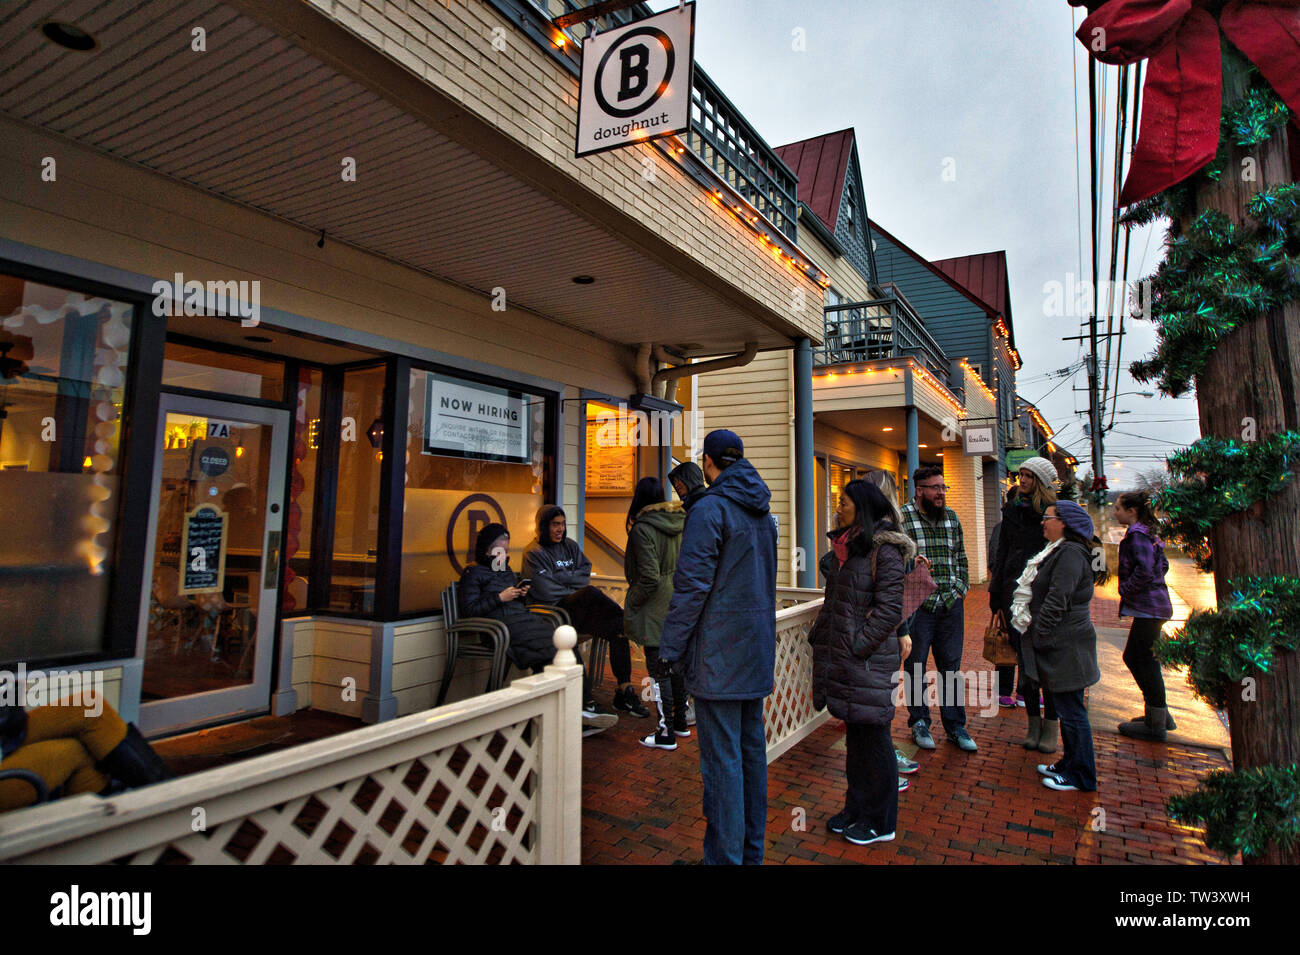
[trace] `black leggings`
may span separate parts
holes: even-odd
[[[1146,705],[1150,707],[1162,709],[1166,707],[1166,696],[1161,667],[1154,657],[1153,647],[1161,632],[1164,620],[1134,617],[1123,654],[1123,660],[1141,691]]]
[[[624,609],[596,587],[588,586],[568,595],[561,600],[559,606],[568,612],[578,633],[587,634],[607,640],[609,648],[609,660],[616,682],[621,686],[631,682],[631,657],[629,641],[623,633],[624,621]]]

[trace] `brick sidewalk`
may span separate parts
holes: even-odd
[[[1004,710],[987,719],[968,707],[968,727],[980,750],[968,755],[947,742],[935,716],[937,750],[916,755],[922,768],[910,777],[912,788],[899,796],[898,838],[891,843],[859,848],[825,831],[825,820],[843,808],[843,723],[831,720],[769,767],[768,863],[1215,863],[1223,860],[1204,848],[1198,833],[1180,827],[1168,819],[1163,806],[1169,796],[1192,789],[1204,773],[1229,766],[1218,751],[1144,742],[1093,730],[1100,790],[1096,793],[1055,793],[1041,786],[1035,765],[1055,758],[1020,748],[1025,726],[1024,710]],[[671,753],[643,748],[637,740],[651,731],[651,721],[622,718],[617,726],[583,745],[583,863],[667,863],[700,859],[704,823],[696,741],[692,736]],[[965,669],[990,669],[981,656],[981,638],[987,619],[987,590],[977,586],[967,598]],[[1118,601],[1113,580],[1093,602],[1093,621],[1100,626],[1127,626],[1117,615]],[[905,752],[913,750],[904,710],[897,711],[892,735]],[[636,666],[634,680],[644,677],[644,667]],[[608,700],[608,679],[599,696]]]

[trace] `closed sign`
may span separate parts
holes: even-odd
[[[583,43],[577,138],[575,155],[579,157],[687,130],[689,126],[692,76],[694,3],[689,4],[586,38]]]

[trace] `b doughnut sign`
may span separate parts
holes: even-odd
[[[686,3],[674,9],[587,37],[583,43],[576,151],[578,157],[685,131],[689,128],[693,58],[694,3]]]

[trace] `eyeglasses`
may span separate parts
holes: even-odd
[[[1063,522],[1063,519],[1056,515],[1043,515],[1041,522],[1045,522],[1049,520],[1058,520]]]
[[[918,485],[918,490],[936,490],[945,492],[950,490],[950,486],[943,484],[938,485]]]

